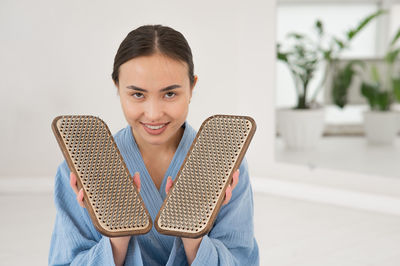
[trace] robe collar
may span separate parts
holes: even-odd
[[[186,122],[181,126],[184,128],[184,132],[175,153],[165,174],[159,190],[156,187],[145,165],[139,149],[132,133],[131,126],[127,126],[128,144],[133,148],[131,153],[126,155],[130,157],[129,160],[135,165],[131,165],[133,169],[129,169],[132,175],[136,172],[140,172],[141,182],[141,195],[152,218],[154,220],[166,196],[165,189],[167,178],[169,175],[174,180],[193,141],[195,136],[195,130]]]

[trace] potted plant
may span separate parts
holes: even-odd
[[[399,29],[390,43],[384,58],[384,67],[382,67],[380,72],[375,64],[371,66],[371,76],[370,80],[363,80],[361,87],[361,94],[366,98],[370,108],[370,110],[364,113],[364,127],[365,133],[368,143],[373,144],[389,144],[393,143],[400,128],[400,117],[398,112],[392,110],[392,104],[396,101],[400,101],[400,73],[395,74],[394,70],[394,66],[400,52],[400,47],[396,47],[396,43],[400,37],[400,29]],[[386,74],[381,75],[382,71]]]
[[[296,33],[290,33],[287,38],[286,47],[278,43],[277,46],[277,56],[278,60],[286,64],[289,69],[294,82],[294,86],[297,94],[297,103],[294,108],[286,109],[279,109],[277,112],[277,120],[278,130],[285,142],[287,147],[291,149],[303,149],[314,148],[322,134],[324,123],[324,110],[321,105],[317,103],[316,98],[324,85],[331,62],[337,58],[343,50],[349,47],[350,43],[359,32],[368,25],[370,21],[382,14],[384,11],[380,10],[363,19],[355,28],[349,30],[342,39],[334,36],[327,36],[324,30],[323,23],[319,20],[316,21],[314,27],[316,35],[312,38],[304,34]],[[323,77],[310,96],[310,84],[319,68],[324,68]]]
[[[370,110],[364,113],[364,126],[365,134],[369,143],[376,144],[391,144],[394,140],[397,133],[398,133],[400,120],[398,112],[392,110],[392,104],[396,101],[400,101],[400,72],[396,77],[394,69],[396,61],[399,57],[400,49],[396,45],[400,37],[400,28],[391,41],[387,51],[383,59],[378,60],[378,63],[382,62],[379,67],[374,63],[370,64],[369,71],[372,73],[366,76],[365,71],[368,67],[368,61],[356,60],[351,60],[341,68],[338,64],[334,64],[332,88],[332,97],[333,101],[338,107],[343,108],[347,103],[347,97],[349,89],[354,77],[357,75],[361,77],[362,81],[360,87],[360,92],[367,100]],[[356,67],[361,65],[361,69]],[[385,76],[380,74],[385,72]]]

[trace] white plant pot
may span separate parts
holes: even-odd
[[[367,140],[369,144],[389,145],[393,143],[399,131],[400,127],[400,113],[393,111],[368,111],[364,113],[364,127]]]
[[[324,126],[324,115],[325,113],[323,108],[316,109],[308,109],[304,110],[296,109],[277,109],[277,124],[278,130],[284,141],[287,148],[297,150],[306,150],[315,148],[322,135]]]

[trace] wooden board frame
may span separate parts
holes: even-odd
[[[103,120],[97,117],[88,115],[66,115],[62,116],[58,116],[53,120],[52,125],[52,129],[60,148],[67,163],[71,172],[73,172],[77,177],[77,184],[78,190],[83,189],[84,198],[84,202],[85,206],[96,229],[102,234],[109,237],[117,237],[131,235],[135,235],[144,234],[150,231],[152,227],[152,221],[147,209],[146,208],[140,195],[132,181],[133,192],[136,196],[140,202],[144,210],[145,219],[147,219],[147,226],[143,227],[139,229],[122,229],[110,230],[103,225],[99,220],[99,218],[94,209],[92,204],[89,204],[89,201],[92,201],[88,193],[89,189],[84,185],[81,177],[77,169],[76,162],[72,159],[67,146],[62,136],[58,126],[58,122],[62,119],[69,118],[81,118],[95,119],[99,122],[105,127],[107,136],[111,139],[112,145],[117,153],[121,164],[123,169],[129,177],[131,176],[128,169],[108,127]]]
[[[239,167],[242,160],[246,152],[256,130],[256,124],[253,118],[246,116],[215,115],[206,119],[202,124],[197,134],[179,171],[175,180],[174,179],[174,184],[166,198],[155,220],[154,224],[157,231],[163,234],[189,238],[198,238],[206,234],[210,231],[217,216],[224,200],[225,192],[228,185],[232,182],[232,178],[234,173]],[[235,161],[232,169],[229,174],[229,176],[219,194],[220,195],[216,203],[213,211],[208,220],[207,224],[202,230],[195,232],[187,232],[187,230],[182,231],[178,229],[176,230],[165,229],[160,223],[161,218],[160,218],[169,201],[171,197],[175,192],[176,185],[182,177],[182,172],[188,159],[192,153],[197,142],[199,138],[202,133],[204,126],[210,121],[214,119],[220,119],[218,118],[237,119],[243,119],[249,121],[252,125],[247,137],[242,147],[238,156]],[[174,206],[178,208],[180,206]]]

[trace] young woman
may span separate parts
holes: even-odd
[[[195,75],[191,50],[183,35],[171,28],[159,25],[140,27],[130,32],[121,44],[115,57],[112,76],[120,98],[121,104],[128,126],[117,133],[114,138],[130,172],[134,173],[133,182],[138,188],[153,222],[171,186],[196,135],[196,131],[186,122],[190,101],[197,79]],[[253,230],[253,200],[246,161],[244,159],[239,169],[235,172],[232,183],[226,191],[225,200],[212,229],[208,234],[198,239],[189,239],[159,234],[154,227],[145,235],[109,238],[100,234],[93,225],[83,203],[83,191],[76,188],[76,177],[70,171],[65,161],[58,168],[55,183],[55,202],[57,213],[50,249],[49,265],[124,265],[258,265],[259,258],[258,249]]]

